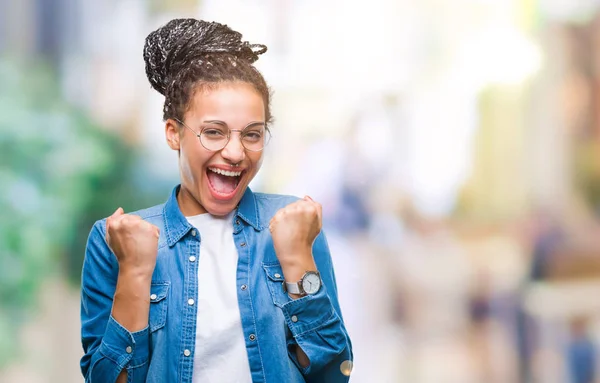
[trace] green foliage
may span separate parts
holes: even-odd
[[[53,72],[42,64],[28,65],[23,62],[0,61],[0,368],[17,350],[17,329],[35,308],[36,294],[45,279],[52,275],[67,275],[74,283],[78,284],[87,235],[94,221],[110,214],[119,204],[129,210],[141,208],[158,199],[146,193],[140,195],[134,192],[133,171],[136,152],[116,137],[94,125],[85,115],[62,100]]]

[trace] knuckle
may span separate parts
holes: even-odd
[[[130,222],[134,222],[139,220],[138,219],[141,217],[134,215],[127,214],[123,215],[124,218],[125,219]]]
[[[130,226],[134,227],[139,226],[141,221],[140,220],[139,218],[140,217],[128,215],[130,216],[127,216],[126,221],[127,225]]]

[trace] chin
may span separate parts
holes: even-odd
[[[235,210],[239,201],[235,202],[221,203],[208,202],[204,204],[204,209],[210,214],[216,216],[224,216],[230,213]]]

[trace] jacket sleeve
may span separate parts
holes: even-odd
[[[329,249],[325,236],[322,232],[317,238],[313,247],[313,255],[323,282],[321,289],[314,295],[308,295],[295,300],[291,300],[282,307],[286,322],[292,336],[288,341],[288,353],[290,357],[300,370],[308,382],[326,382],[337,383],[348,382],[353,358],[351,342],[343,321],[338,299],[335,277]],[[304,368],[299,364],[294,349],[295,345],[299,346],[305,353],[310,361],[309,367]]]
[[[128,382],[145,382],[147,373],[149,356],[149,332],[148,328],[133,333],[127,330],[114,319],[111,314],[118,273],[118,262],[105,241],[105,221],[97,221],[93,227],[88,238],[82,273],[81,304],[81,337],[84,354],[80,362],[80,367],[86,383],[106,383],[115,382],[122,370],[126,368],[128,375]]]

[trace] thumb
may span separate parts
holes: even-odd
[[[119,207],[112,215],[108,217],[106,221],[107,229],[108,229],[109,224],[112,219],[115,219],[124,214],[124,211],[122,207]]]
[[[316,206],[317,210],[318,218],[320,223],[322,224],[322,205],[313,200],[310,196],[307,195],[302,199],[309,202],[311,202]]]
[[[112,219],[115,219],[123,215],[124,213],[124,211],[122,207],[119,207],[113,214],[106,219],[106,233],[105,238],[108,244],[109,242],[109,229],[110,223]]]
[[[111,218],[115,218],[119,216],[124,214],[124,211],[122,207],[120,207],[109,217]]]

